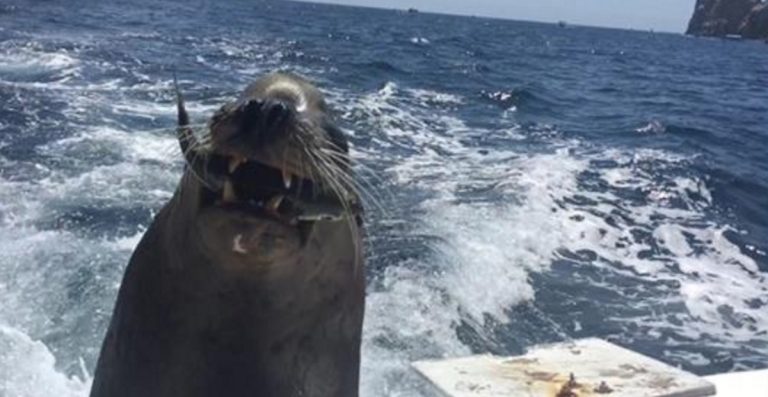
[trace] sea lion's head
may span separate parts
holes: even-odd
[[[353,227],[353,223],[358,222],[361,209],[350,167],[348,143],[344,133],[333,123],[322,93],[306,80],[293,74],[275,73],[264,77],[247,87],[238,99],[221,107],[212,117],[203,137],[196,137],[189,125],[189,119],[180,95],[178,101],[179,141],[187,163],[184,183],[187,190],[183,195],[191,195],[196,219],[195,226],[209,254],[228,263],[272,263],[300,251],[318,223],[337,223],[342,227]]]

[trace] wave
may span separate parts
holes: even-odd
[[[77,75],[80,61],[65,51],[57,52],[45,52],[33,47],[8,46],[6,42],[0,55],[0,74],[3,82],[28,82],[32,83],[49,82],[63,82]]]
[[[587,266],[609,282],[606,287],[630,295],[630,279],[651,289],[637,298],[635,313],[608,313],[604,321],[625,324],[642,324],[658,332],[670,332],[693,341],[708,335],[725,350],[743,349],[742,343],[759,346],[761,337],[754,332],[768,325],[768,318],[754,302],[762,300],[767,285],[754,260],[740,252],[727,233],[734,228],[712,219],[713,197],[705,179],[688,173],[693,158],[657,150],[629,151],[601,148],[576,140],[567,140],[550,135],[544,149],[516,151],[512,140],[479,153],[459,137],[499,134],[469,127],[446,112],[437,113],[410,91],[389,83],[380,90],[347,105],[353,122],[377,121],[365,127],[392,162],[387,171],[400,189],[419,191],[420,202],[411,205],[404,196],[396,199],[410,211],[393,216],[412,220],[411,227],[396,229],[409,244],[425,244],[422,255],[398,259],[395,255],[369,288],[364,350],[364,395],[407,394],[421,386],[406,370],[411,359],[469,354],[470,346],[510,354],[514,348],[497,341],[496,328],[509,333],[517,320],[509,316],[518,305],[536,304],[533,274],[545,277],[553,264],[572,264],[565,277],[574,277],[573,270]],[[534,309],[542,328],[536,331],[554,338],[567,338],[574,332],[571,326]],[[647,350],[648,340],[638,341],[630,331],[613,337]],[[537,127],[509,126],[519,134],[535,133]],[[665,314],[653,310],[654,305],[671,307],[673,301],[680,305]],[[679,355],[664,356],[671,361],[687,357],[683,347]],[[567,299],[584,299],[575,291]],[[364,157],[381,158],[381,153]],[[473,336],[467,341],[466,328]],[[353,107],[365,114],[355,114]]]
[[[16,329],[0,324],[0,378],[4,379],[0,389],[0,394],[7,396],[42,397],[56,396],[67,397],[85,397],[90,389],[90,378],[84,369],[81,376],[66,376],[56,370],[56,360],[50,350],[41,342],[32,340],[29,336]]]

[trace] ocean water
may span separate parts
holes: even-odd
[[[368,188],[367,299],[361,386],[363,396],[430,396],[429,388],[407,367],[411,360],[482,353],[518,354],[534,344],[597,336],[699,374],[768,367],[768,48],[764,43],[698,39],[675,35],[590,28],[272,1],[9,1],[0,7],[0,397],[85,397],[127,258],[157,210],[170,198],[183,166],[174,137],[172,74],[176,70],[194,118],[202,122],[247,84],[267,71],[288,70],[306,75],[326,91],[340,124],[350,134],[359,177]]]

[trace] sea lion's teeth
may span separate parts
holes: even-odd
[[[279,195],[270,199],[267,203],[266,207],[271,211],[277,212],[279,207],[283,200],[285,196],[281,195]]]
[[[234,172],[238,167],[241,164],[245,163],[247,159],[240,157],[232,157],[229,162],[229,166],[228,170],[230,174]]]
[[[226,203],[227,202],[233,202],[237,201],[237,197],[235,192],[234,187],[231,181],[227,180],[224,184],[223,192],[222,197],[222,201]]]
[[[292,185],[293,179],[293,175],[285,169],[283,169],[282,172],[282,176],[285,188],[290,189]]]

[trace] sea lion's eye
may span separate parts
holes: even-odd
[[[340,150],[344,152],[348,152],[348,143],[346,135],[342,130],[330,122],[325,120],[324,125],[324,129],[329,136],[331,142]]]

